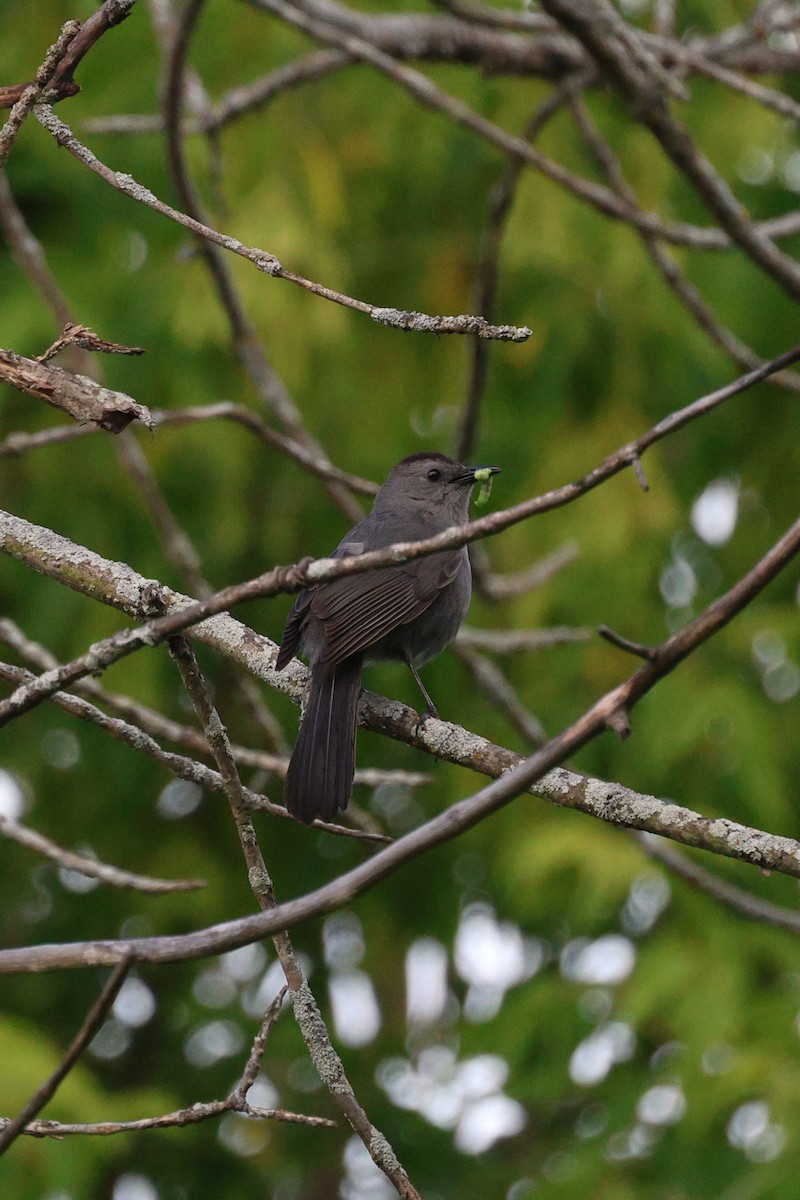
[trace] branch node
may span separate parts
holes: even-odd
[[[141,590],[140,599],[143,615],[150,616],[157,616],[164,613],[168,608],[167,599],[168,591],[158,580],[149,580]]]
[[[648,492],[650,486],[638,453],[634,452],[629,459],[630,464],[632,467],[640,487],[643,492]]]
[[[606,625],[602,624],[597,627],[598,634],[611,644],[624,651],[653,663],[657,657],[657,648],[638,643],[624,637]]]
[[[271,276],[276,277],[280,276],[283,272],[283,267],[279,260],[273,255],[265,251],[255,251],[252,255],[251,260],[257,268],[259,270]]]
[[[628,711],[623,707],[615,710],[606,717],[604,722],[607,729],[617,734],[620,739],[625,740],[631,732],[631,728]]]
[[[63,350],[71,346],[95,352],[138,356],[145,353],[145,349],[141,347],[129,346],[108,341],[101,338],[90,328],[79,323],[67,322],[64,327],[62,334],[41,355],[37,356],[36,361],[44,364]]]

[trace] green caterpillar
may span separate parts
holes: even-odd
[[[475,499],[476,506],[484,506],[488,501],[492,488],[492,477],[494,473],[494,469],[489,467],[479,469],[474,472],[474,479],[482,485]]]

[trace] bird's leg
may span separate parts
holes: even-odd
[[[428,714],[433,717],[439,719],[439,716],[437,708],[424,685],[421,679],[410,655],[406,653],[404,658],[425,700]]]

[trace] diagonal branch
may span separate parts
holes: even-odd
[[[121,631],[89,648],[83,655],[21,687],[0,705],[0,726],[34,707],[56,691],[89,674],[95,673],[145,646],[152,646],[238,604],[283,593],[299,591],[302,587],[405,562],[492,535],[531,516],[563,506],[591,490],[626,467],[637,464],[645,450],[669,434],[800,358],[800,346],[786,353],[666,417],[645,434],[618,450],[578,481],[533,498],[521,504],[421,541],[401,543],[354,557],[309,559],[287,566],[279,566],[251,580],[225,588],[203,600],[185,604],[180,600],[178,610],[154,619],[137,629]],[[8,534],[19,519],[0,512],[0,548],[16,557],[14,533]],[[49,559],[48,548],[58,536],[44,530],[35,552],[42,566]],[[162,588],[151,595],[151,612],[176,603]]]
[[[289,281],[322,298],[369,315],[377,323],[400,329],[443,334],[465,334],[506,341],[526,341],[533,333],[527,326],[493,325],[478,316],[433,316],[423,313],[379,307],[319,284],[283,267],[277,258],[268,251],[247,246],[238,239],[225,235],[165,203],[126,173],[114,171],[103,163],[77,139],[71,130],[47,104],[39,103],[34,110],[37,119],[56,141],[100,178],[116,190],[188,229],[194,234],[246,259],[267,275]]]
[[[103,1136],[154,1129],[183,1127],[234,1112],[256,1119],[271,1119],[314,1127],[335,1128],[337,1123],[323,1117],[314,1117],[278,1109],[259,1108],[248,1103],[246,1096],[256,1077],[267,1040],[280,1014],[286,989],[281,989],[265,1015],[258,1033],[255,1038],[241,1077],[226,1099],[207,1102],[198,1102],[189,1107],[152,1117],[117,1122],[107,1121],[85,1124],[65,1123],[49,1120],[30,1120],[20,1132],[31,1136],[61,1138],[72,1135]],[[0,1118],[0,1131],[4,1128],[4,1122]]]
[[[271,939],[285,976],[296,1021],[318,1075],[377,1165],[394,1185],[399,1195],[409,1200],[422,1200],[385,1136],[373,1124],[357,1098],[334,1046],[289,935],[285,930],[276,929]],[[225,728],[214,705],[192,649],[186,638],[170,639],[169,649],[202,727],[220,774],[238,833],[248,873],[248,880],[259,908],[266,914],[278,908],[273,883],[260,847]]]
[[[45,362],[29,359],[7,350],[0,349],[0,383],[5,383],[67,413],[78,423],[91,423],[109,432],[119,433],[136,419],[151,430],[155,430],[155,422],[148,408],[124,394],[102,386],[87,376],[72,373]],[[85,338],[80,344],[87,345]]]
[[[116,966],[88,1014],[81,1028],[55,1071],[40,1087],[16,1117],[0,1129],[0,1156],[6,1152],[27,1125],[48,1102],[99,1029],[114,1001],[132,965],[132,960],[123,958]]]
[[[131,888],[148,894],[164,894],[177,891],[195,890],[206,886],[206,880],[188,879],[165,880],[128,871],[99,861],[86,855],[67,850],[38,832],[27,827],[0,813],[0,835],[58,864],[61,868],[77,872],[89,878],[94,878],[108,885],[121,888]],[[0,673],[4,673],[6,664],[0,664]]]
[[[51,93],[55,75],[64,59],[70,45],[75,39],[81,28],[79,21],[68,21],[62,28],[59,38],[49,49],[42,64],[36,74],[34,81],[29,85],[22,85],[22,90],[13,106],[8,118],[0,131],[0,169],[5,164],[22,124],[34,106],[39,101],[46,89]],[[78,90],[76,85],[71,85],[74,91]]]
[[[631,708],[664,677],[751,602],[800,551],[800,518],[745,576],[694,619],[656,648],[652,658],[621,684],[604,695],[576,721],[515,768],[379,852],[373,858],[312,893],[252,917],[241,918],[181,936],[51,945],[0,951],[0,973],[72,968],[93,964],[109,965],[126,956],[149,962],[183,961],[235,948],[336,909],[434,847],[461,835],[536,784],[539,791],[547,771],[556,777],[554,800],[568,807],[575,807],[570,792],[572,772],[552,772],[552,768],[609,728],[627,728]],[[725,819],[714,820],[643,796],[629,810],[618,804],[614,785],[587,788],[592,813],[611,823],[660,834],[800,878],[800,843],[737,825]],[[441,721],[427,720],[422,726],[436,733]]]
[[[800,299],[800,268],[795,260],[786,255],[754,224],[728,184],[694,143],[685,127],[673,117],[661,81],[649,72],[641,56],[631,53],[631,44],[638,41],[634,32],[607,0],[542,0],[542,6],[583,44],[629,107],[634,118],[649,128],[666,154],[685,177],[731,239],[792,298]]]

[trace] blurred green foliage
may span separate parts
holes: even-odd
[[[427,1199],[539,1196],[567,1200],[793,1200],[797,1193],[800,975],[794,936],[746,921],[656,869],[625,833],[527,798],[389,879],[354,905],[383,1025],[367,1046],[342,1049],[355,1090]],[[219,228],[274,253],[289,268],[374,303],[437,313],[468,312],[490,188],[504,167],[500,153],[427,111],[365,67],[351,67],[240,120],[223,133],[221,195],[208,188],[208,147],[194,138],[188,158]],[[477,459],[504,466],[490,504],[503,507],[583,474],[609,452],[736,372],[669,294],[634,236],[531,172],[523,175],[503,247],[497,319],[535,328],[527,345],[493,345]],[[496,607],[474,602],[471,624],[501,628],[607,624],[638,640],[655,643],[733,583],[796,516],[800,453],[796,397],[764,384],[661,444],[647,455],[648,494],[626,472],[575,504],[512,529],[486,545],[496,571],[514,571],[574,539],[581,555],[543,588]],[[180,821],[165,819],[155,806],[169,779],[157,765],[52,707],[42,706],[3,730],[0,763],[24,788],[27,822],[62,843],[146,874],[207,877],[207,890],[155,899],[112,889],[84,890],[9,841],[0,847],[2,945],[189,930],[253,910],[234,827],[218,794]],[[144,359],[105,359],[106,381],[156,409],[231,400],[260,408],[204,268],[180,228],[111,191],[28,120],[8,163],[10,184],[76,317],[105,338],[148,348]],[[577,755],[575,768],[760,828],[800,838],[798,694],[767,679],[781,665],[790,684],[800,656],[796,567],[642,702],[624,745],[607,735]],[[451,450],[469,371],[465,340],[398,334],[229,258],[249,315],[309,427],[337,464],[379,481],[403,455],[427,447]],[[231,1121],[170,1131],[58,1142],[19,1139],[4,1166],[4,1194],[23,1200],[50,1198],[326,1197],[339,1194],[347,1133]],[[239,428],[217,422],[137,434],[170,506],[200,552],[206,578],[220,586],[334,546],[347,524],[318,483]],[[227,1094],[259,1019],[241,1007],[258,982],[237,980],[212,1003],[203,963],[141,972],[157,1006],[121,1054],[85,1056],[43,1115],[62,1120],[130,1119]],[[0,505],[150,576],[184,587],[108,435],[96,434],[1,463]],[[106,114],[156,111],[161,61],[144,4],[99,42],[78,71],[83,91],[58,111],[104,160],[174,202],[161,136],[81,135],[82,122]],[[491,1054],[508,1063],[504,1094],[525,1106],[525,1129],[476,1156],[455,1147],[452,1129],[392,1104],[380,1082],[391,1059],[419,1062],[437,1044],[461,1062]],[[782,168],[798,150],[796,128],[758,106],[699,80],[681,114],[755,217],[777,214],[796,205]],[[0,981],[0,1114],[13,1115],[58,1060],[100,987],[102,972],[87,971]],[[631,661],[598,640],[501,661],[519,695],[553,734],[631,670]],[[796,309],[738,253],[675,253],[724,322],[767,357],[797,341]],[[296,33],[242,5],[208,4],[191,57],[213,98],[296,55],[306,45]],[[461,914],[482,903],[538,947],[538,969],[483,1020],[462,1010],[467,987],[451,956]],[[119,615],[3,559],[0,565],[1,610],[64,660],[123,624]],[[606,95],[589,101],[646,206],[674,219],[707,220],[649,139]],[[284,823],[259,822],[279,898],[302,895],[363,858],[362,849]],[[0,17],[0,82],[30,78],[63,19],[92,12],[89,0],[5,0]],[[520,751],[524,743],[451,655],[429,667],[426,679],[445,716]],[[58,332],[47,307],[4,250],[0,255],[0,345],[37,355]],[[404,957],[419,938],[434,938],[449,954],[450,1005],[434,1028],[408,1030],[404,997]],[[309,1076],[299,1034],[287,1014],[272,1035],[263,1067],[283,1108],[336,1116],[328,1096]],[[436,80],[509,129],[520,129],[545,86],[435,67]],[[108,671],[108,686],[189,721],[177,675],[162,648],[138,654]],[[615,984],[570,978],[563,948],[611,934],[623,936],[637,961]],[[738,523],[724,546],[705,543],[691,527],[692,503],[719,478],[738,484]],[[476,788],[476,778],[439,764],[430,784],[400,806],[402,820],[419,821]],[[237,740],[258,744],[225,664],[203,653],[222,715]],[[705,865],[763,896],[794,907],[797,883],[705,856]],[[57,414],[26,396],[2,389],[0,435],[51,426]],[[594,171],[565,112],[545,128],[540,147],[578,171]],[[361,763],[428,770],[424,755],[362,733]],[[326,1015],[328,980],[317,922],[293,932]],[[186,1059],[190,1039],[214,1021],[228,1021],[229,1051],[206,1066]],[[593,1082],[577,1082],[573,1054],[588,1038],[600,1057],[619,1034],[619,1059]],[[696,2],[684,19],[711,30],[747,16],[750,4]],[[239,615],[278,639],[289,600],[274,600]],[[417,703],[405,674],[388,666],[372,672],[367,685]],[[660,587],[671,564],[691,582],[682,604],[668,605]],[[767,154],[774,169],[758,186],[738,176],[751,154]],[[638,927],[631,913],[641,895],[662,898]],[[297,713],[268,694],[291,739]],[[640,1118],[646,1095],[662,1102],[661,1123]],[[349,1198],[381,1197],[349,1174]]]

